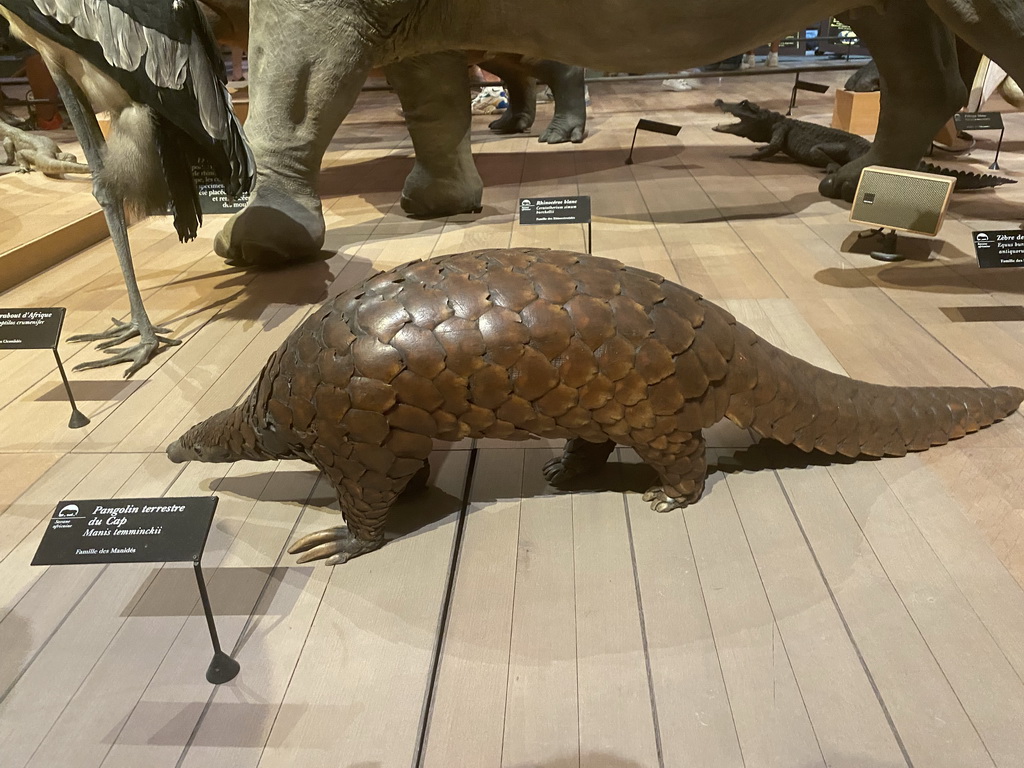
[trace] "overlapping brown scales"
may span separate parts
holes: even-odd
[[[939,445],[989,425],[1017,409],[1024,396],[1024,390],[1014,387],[979,388],[953,387],[897,387],[872,384],[847,378],[809,364],[782,351],[745,329],[736,336],[757,369],[757,381],[747,397],[734,396],[727,415],[739,424],[753,428],[758,433],[802,448],[846,455],[897,456]]]
[[[1019,388],[894,388],[858,382],[810,365],[772,346],[711,302],[656,275],[592,256],[538,248],[478,251],[409,264],[378,275],[335,298],[297,329],[268,363],[247,403],[190,431],[181,444],[215,443],[232,458],[293,457],[315,461],[335,484],[356,537],[378,538],[387,508],[431,450],[431,439],[455,440],[465,437],[571,437],[633,445],[659,472],[665,487],[651,498],[659,510],[697,499],[703,487],[704,458],[700,431],[726,416],[740,425],[802,448],[849,455],[900,455],[973,432],[1016,409],[1024,394]]]

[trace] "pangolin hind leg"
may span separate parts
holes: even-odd
[[[571,438],[565,445],[562,456],[558,457],[547,462],[542,468],[542,472],[547,482],[556,486],[563,484],[574,478],[600,469],[606,462],[615,445],[614,441],[605,441],[601,443],[597,443],[578,438]]]
[[[662,485],[651,487],[642,498],[650,503],[653,511],[666,512],[683,508],[699,500],[703,494],[707,469],[705,439],[700,431],[692,433],[675,433],[669,436],[669,447],[660,451],[647,446],[633,446],[643,461],[657,471]]]
[[[300,554],[299,563],[323,559],[327,565],[341,564],[355,557],[379,549],[385,542],[385,526],[390,508],[408,486],[425,485],[426,460],[431,446],[425,446],[421,456],[408,455],[410,451],[402,451],[406,456],[398,456],[386,446],[358,443],[346,443],[337,455],[328,456],[322,451],[316,462],[335,489],[346,525],[329,528],[302,537],[289,548],[289,554]]]

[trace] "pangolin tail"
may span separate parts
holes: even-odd
[[[815,449],[830,454],[884,456],[898,456],[940,445],[986,426],[1014,412],[1024,399],[1024,389],[1016,387],[901,387],[872,384],[845,377],[812,365],[771,345],[743,326],[737,325],[737,353],[742,355],[750,370],[742,379],[749,388],[732,394],[726,415],[739,426],[752,428],[759,434],[809,451]]]

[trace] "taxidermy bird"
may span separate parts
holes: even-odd
[[[250,189],[255,168],[241,128],[232,111],[223,63],[209,27],[193,0],[0,0],[0,12],[10,21],[12,31],[41,53],[55,80],[93,173],[93,191],[103,210],[127,286],[132,316],[128,324],[116,320],[107,332],[71,338],[80,341],[101,340],[100,348],[110,348],[138,337],[136,346],[109,351],[113,357],[76,366],[77,370],[130,361],[127,377],[142,367],[161,346],[181,343],[160,335],[168,330],[154,327],[147,316],[135,278],[126,229],[124,205],[147,212],[171,211],[180,241],[194,239],[202,219],[197,191],[190,168],[204,157],[224,183],[230,197]],[[111,138],[105,146],[95,116],[101,110],[111,114]]]

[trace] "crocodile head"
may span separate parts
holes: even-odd
[[[749,139],[755,142],[767,142],[771,140],[773,127],[783,116],[778,113],[761,108],[755,103],[746,100],[736,103],[727,103],[718,98],[713,104],[717,107],[739,119],[738,123],[716,125],[713,129],[717,132],[728,133]]]

